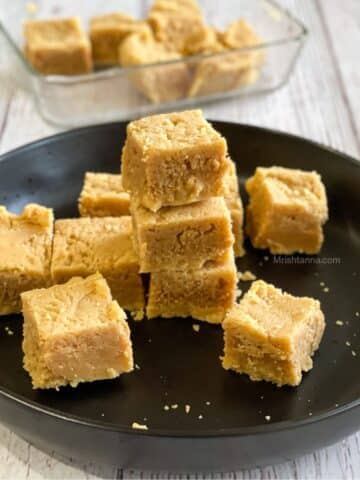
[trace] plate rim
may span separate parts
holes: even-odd
[[[161,428],[151,428],[147,430],[134,429],[131,425],[127,426],[114,425],[100,420],[87,420],[76,415],[66,414],[52,407],[45,407],[0,385],[0,397],[6,400],[14,402],[19,406],[26,408],[56,420],[61,420],[74,425],[79,425],[94,429],[122,434],[139,435],[146,437],[171,438],[186,439],[190,438],[197,439],[206,439],[220,437],[239,437],[291,430],[324,421],[354,410],[360,406],[360,397],[350,402],[324,410],[311,416],[304,416],[294,420],[287,420],[265,423],[257,425],[222,429],[221,428],[198,431],[193,429],[173,430]],[[346,161],[354,167],[360,169],[360,159],[323,144],[314,140],[305,138],[295,134],[271,128],[235,122],[209,119],[211,123],[261,132],[296,141],[304,142],[333,155],[339,161]],[[95,130],[104,129],[113,127],[126,126],[128,121],[113,122],[103,123],[67,130],[27,143],[0,155],[0,165],[11,161],[12,156],[50,144],[58,140],[64,139]]]

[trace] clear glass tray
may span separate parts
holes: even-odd
[[[28,18],[49,18],[74,15],[80,16],[86,29],[90,17],[107,12],[120,11],[144,18],[152,2],[145,0],[48,0],[31,4],[24,0],[0,1],[0,34],[1,50],[6,49],[9,69],[15,80],[33,92],[39,112],[48,122],[64,127],[70,127],[131,118],[160,111],[188,108],[201,103],[238,95],[245,95],[273,90],[283,85],[288,79],[295,65],[307,34],[306,27],[289,13],[271,0],[199,0],[206,21],[219,29],[224,29],[229,23],[241,18],[249,22],[263,40],[262,44],[254,48],[233,50],[214,54],[193,56],[170,62],[124,68],[115,67],[80,76],[43,76],[33,70],[23,55],[23,21]],[[256,70],[244,72],[234,83],[214,79],[222,63],[229,65],[240,55],[257,52],[262,60]],[[152,91],[147,90],[150,81]]]

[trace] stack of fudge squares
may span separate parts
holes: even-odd
[[[325,328],[325,322],[319,301],[309,297],[295,297],[262,280],[255,281],[239,303],[235,303],[237,276],[235,257],[243,256],[243,209],[239,193],[235,165],[229,157],[226,140],[204,118],[199,110],[162,114],[129,122],[122,155],[121,174],[86,172],[79,200],[79,218],[55,220],[51,209],[35,204],[28,204],[20,215],[12,214],[0,206],[0,316],[24,311],[24,366],[31,376],[34,388],[51,388],[116,377],[133,369],[132,343],[124,309],[130,311],[136,320],[142,320],[145,310],[148,317],[190,317],[212,323],[221,323],[224,333],[223,368],[249,375],[252,380],[266,380],[279,385],[299,385],[303,373],[312,368],[312,356],[318,348]],[[328,217],[326,191],[318,173],[279,167],[258,167],[245,184],[250,199],[246,209],[246,232],[254,248],[267,249],[274,254],[317,254],[324,240],[323,227]],[[150,277],[147,300],[143,283],[143,274]]]
[[[142,273],[150,273],[150,283],[147,306],[147,317],[191,317],[213,323],[221,323],[234,302],[237,279],[234,255],[234,243],[237,255],[242,254],[242,206],[238,190],[235,166],[228,156],[226,140],[206,121],[199,110],[157,115],[132,122],[128,125],[126,142],[122,154],[122,180],[124,188],[130,192],[130,207],[133,223],[134,238]]]

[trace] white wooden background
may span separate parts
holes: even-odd
[[[279,0],[283,5],[289,8],[309,27],[311,34],[297,68],[288,85],[272,94],[215,104],[204,109],[208,117],[266,126],[298,134],[336,148],[359,158],[360,154],[360,0]],[[284,464],[254,470],[202,476],[174,475],[159,476],[147,473],[124,471],[119,468],[63,461],[54,455],[47,456],[0,425],[0,479],[28,478],[33,479],[52,478],[56,479],[133,478],[167,478],[280,479],[290,478],[309,479],[360,479],[360,432],[336,445]],[[6,82],[6,74],[0,60],[0,153],[44,136],[54,133],[56,129],[45,124],[38,115],[29,95]]]

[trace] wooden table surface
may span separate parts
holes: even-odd
[[[310,36],[296,69],[288,84],[274,93],[256,96],[246,99],[242,98],[214,104],[203,109],[209,118],[235,121],[269,127],[297,134],[320,142],[360,158],[360,0],[280,0],[282,4],[290,9],[309,27]],[[53,455],[47,456],[0,425],[0,479],[84,478],[221,478],[226,479],[245,478],[278,479],[282,478],[351,479],[360,479],[360,432],[338,444],[284,464],[258,469],[205,476],[201,475],[158,475],[154,473],[124,471],[120,468],[77,463],[76,459],[70,462]],[[7,81],[7,73],[0,52],[0,154],[10,149],[56,132],[55,128],[46,124],[39,116],[29,94]],[[0,0],[0,10],[6,6],[6,0]]]

